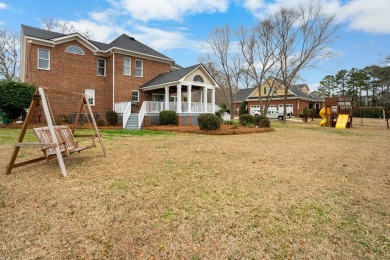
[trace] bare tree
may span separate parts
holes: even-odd
[[[247,64],[249,75],[252,76],[258,89],[259,97],[260,113],[264,112],[264,106],[265,108],[265,112],[273,95],[269,93],[274,93],[273,88],[274,84],[267,84],[271,90],[267,93],[266,106],[263,105],[263,94],[261,90],[261,85],[263,84],[266,77],[270,77],[276,62],[275,56],[276,54],[278,43],[278,39],[274,37],[274,27],[271,19],[267,19],[259,23],[249,30],[243,27],[241,27],[238,31],[239,42],[242,56]]]
[[[14,34],[0,28],[0,78],[4,78],[10,80],[17,80],[17,76],[19,51],[18,49],[20,45],[20,39],[18,35]]]
[[[241,72],[241,61],[240,57],[236,54],[234,54],[234,48],[231,37],[231,29],[227,24],[226,26],[217,28],[212,32],[210,36],[208,41],[210,45],[212,51],[213,57],[211,57],[216,67],[222,74],[225,80],[226,87],[228,91],[229,106],[231,113],[231,119],[233,119],[234,113],[234,96],[237,91]]]
[[[46,30],[58,32],[64,34],[69,34],[76,33],[76,32],[88,39],[93,39],[93,33],[87,30],[88,31],[83,31],[77,30],[75,26],[69,22],[67,21],[61,21],[53,17],[49,17],[51,18],[45,18],[42,20],[44,24]]]
[[[277,57],[277,65],[281,71],[281,77],[285,90],[283,120],[284,124],[286,120],[286,107],[288,91],[293,81],[302,70],[308,69],[314,67],[316,63],[319,59],[331,56],[332,54],[327,46],[333,40],[336,29],[334,22],[335,17],[326,15],[323,11],[322,4],[311,2],[306,5],[301,5],[297,8],[292,8],[280,7],[279,11],[271,17],[272,23],[274,27],[274,37],[276,37],[278,44]]]

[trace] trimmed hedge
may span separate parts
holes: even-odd
[[[162,125],[176,125],[177,123],[177,114],[175,111],[169,110],[164,110],[159,113],[159,124]]]
[[[118,121],[118,114],[114,111],[108,111],[106,114],[106,120],[109,125],[117,125]]]
[[[200,129],[203,130],[215,130],[220,128],[221,121],[219,117],[214,114],[200,114],[198,118],[198,124]]]
[[[254,122],[254,117],[252,115],[248,114],[243,114],[239,116],[239,121],[241,125],[246,126],[249,122],[249,124],[253,124]]]
[[[261,118],[259,121],[259,127],[270,127],[271,123],[269,119],[266,117],[265,118]]]

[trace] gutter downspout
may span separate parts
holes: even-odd
[[[112,107],[113,109],[111,110],[115,111],[115,53],[112,51],[111,51],[113,55],[112,62],[113,60],[112,64],[113,68],[112,81],[113,82],[112,85],[112,92],[113,90],[112,99],[113,104]]]

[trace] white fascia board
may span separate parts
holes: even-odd
[[[110,52],[112,51],[117,53],[126,55],[130,55],[141,58],[146,58],[158,61],[164,62],[169,64],[173,64],[175,62],[171,59],[168,59],[147,54],[128,50],[116,47],[113,47],[108,50],[104,52]]]
[[[74,40],[78,41],[81,44],[93,52],[97,51],[99,49],[95,45],[91,43],[79,34],[72,34],[70,35],[64,36],[52,39],[53,42],[55,42],[55,44],[60,44],[68,42]]]
[[[29,36],[27,36],[25,37],[26,41],[33,43],[33,44],[37,44],[49,47],[54,47],[55,43],[53,41],[41,39]]]
[[[181,81],[181,85],[188,85],[186,86],[190,85],[195,86],[206,87],[208,89],[215,89],[216,87],[219,88],[219,86],[217,85],[214,86],[214,85],[207,84],[199,82],[185,81]]]
[[[146,91],[158,89],[164,88],[168,86],[169,87],[174,86],[182,83],[178,81],[172,81],[174,82],[170,82],[156,85],[154,85],[146,87],[142,87],[141,89],[142,91]]]

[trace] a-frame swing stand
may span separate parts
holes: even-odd
[[[84,94],[53,89],[46,89],[39,87],[36,91],[34,95],[26,117],[21,130],[17,143],[15,144],[13,153],[9,163],[6,169],[6,173],[10,174],[13,168],[22,166],[44,160],[48,160],[56,157],[58,161],[61,170],[62,176],[66,176],[67,174],[66,168],[64,162],[63,157],[71,153],[81,151],[95,146],[94,138],[98,138],[101,147],[104,155],[106,158],[106,152],[90,106]],[[53,93],[68,96],[75,96],[80,98],[80,107],[71,130],[68,125],[58,126],[54,126],[50,107],[45,93]],[[87,116],[92,122],[95,133],[87,136],[92,138],[93,144],[85,147],[78,147],[77,143],[74,139],[75,135],[74,134],[78,120],[83,109],[86,111]],[[34,143],[22,142],[35,109],[40,100],[43,109],[45,118],[47,123],[47,127],[35,128],[34,130],[39,141],[38,143]],[[21,147],[29,147],[40,147],[44,154],[44,156],[17,163],[15,163],[18,153]],[[77,135],[80,136],[87,137],[86,135]]]

